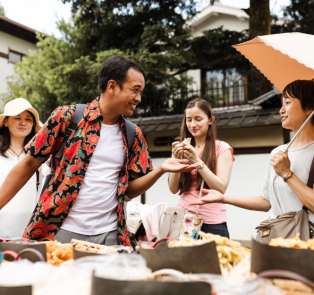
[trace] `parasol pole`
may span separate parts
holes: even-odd
[[[286,153],[287,151],[294,141],[299,134],[306,125],[310,119],[311,119],[314,114],[314,111],[313,111],[306,120],[295,135],[294,136],[284,151]]]

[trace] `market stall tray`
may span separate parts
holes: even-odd
[[[91,295],[102,295],[106,294],[115,295],[139,295],[137,294],[146,295],[175,295],[206,294],[211,295],[211,285],[205,282],[169,282],[147,281],[125,281],[106,279],[93,276],[92,281],[92,286]]]
[[[26,245],[13,243],[6,243],[0,242],[0,250],[1,252],[8,251],[13,251],[17,253],[19,253],[24,250],[27,249],[34,249],[40,252],[45,260],[46,261],[47,261],[47,257],[46,244],[30,244]],[[34,262],[38,261],[38,256],[35,254],[31,252],[27,252],[23,254],[22,253],[21,258],[26,258],[33,262]]]
[[[314,265],[310,262],[314,261],[314,251],[307,249],[300,249],[279,247],[269,246],[269,245],[260,243],[253,239],[252,242],[252,252],[251,267],[251,271],[258,274],[261,272],[269,270],[285,270],[294,272],[299,274],[307,278],[312,281],[314,281]]]
[[[88,256],[103,255],[107,255],[105,254],[101,254],[89,252],[86,251],[76,250],[74,246],[73,249],[73,259],[78,259],[82,257]]]
[[[0,286],[0,295],[32,295],[32,286],[16,286],[12,287]]]
[[[142,248],[139,250],[141,255],[145,258],[147,262],[147,266],[154,271],[166,268],[174,269],[180,271],[184,273],[202,273],[221,274],[220,266],[216,247],[216,243],[214,241],[206,244],[191,247],[171,248],[164,248],[146,249]]]

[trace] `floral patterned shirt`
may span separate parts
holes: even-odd
[[[82,184],[92,156],[100,136],[101,124],[102,117],[99,108],[99,97],[87,105],[83,117],[69,138],[65,147],[60,161],[53,157],[52,167],[54,175],[46,189],[41,196],[28,224],[23,236],[30,239],[53,238],[69,214],[79,192]],[[125,133],[125,124],[121,116],[119,122],[126,154],[126,160],[118,178],[117,199],[118,197],[117,216],[118,240],[121,245],[129,245],[130,241],[127,235],[126,223],[124,213],[124,196],[130,181],[142,176],[153,170],[152,160],[149,155],[146,142],[141,130],[136,125],[134,145],[129,158],[126,138]],[[41,162],[45,162],[50,156],[58,151],[64,139],[66,129],[69,125],[75,112],[75,105],[58,107],[51,115],[43,127],[33,139],[29,142],[25,148],[27,153]]]

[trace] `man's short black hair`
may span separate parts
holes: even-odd
[[[132,68],[142,73],[145,78],[144,73],[141,67],[133,60],[127,59],[122,56],[117,55],[113,55],[106,60],[102,65],[100,69],[98,81],[99,83],[99,88],[102,93],[106,91],[107,85],[109,80],[113,80],[117,82],[120,88],[122,89],[123,84],[126,80],[127,73],[130,68]]]

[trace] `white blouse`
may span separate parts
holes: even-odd
[[[11,200],[11,201],[0,210],[0,238],[9,240],[21,238],[32,214],[39,199],[44,178],[49,174],[49,167],[44,163],[39,169],[39,180],[40,184],[37,193],[36,184],[36,172],[24,186]],[[1,187],[5,179],[11,170],[19,161],[25,157],[25,154],[13,157],[10,153],[6,152],[7,158],[0,155],[0,187]]]

